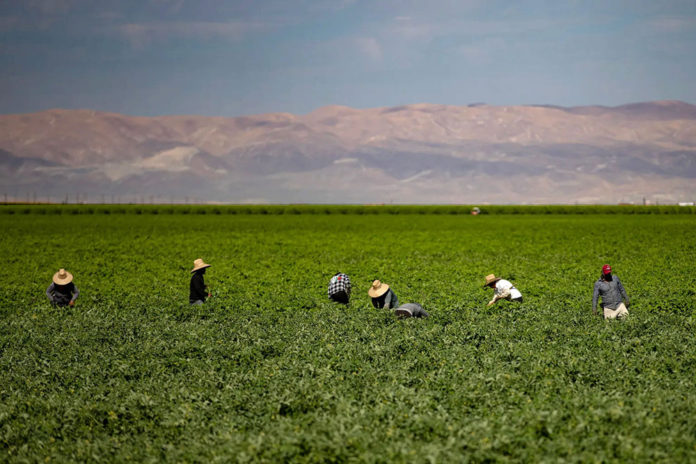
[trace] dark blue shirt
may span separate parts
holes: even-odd
[[[79,295],[79,291],[72,281],[70,283],[63,285],[58,285],[53,283],[47,288],[46,293],[51,303],[61,306],[68,305],[71,301],[75,301]]]

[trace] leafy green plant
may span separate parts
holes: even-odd
[[[197,206],[158,207],[160,214],[150,214],[148,204],[86,215],[82,207],[45,208],[46,214],[2,214],[0,245],[7,262],[0,268],[0,454],[6,462],[69,461],[240,461],[269,462],[648,461],[682,462],[695,460],[696,400],[693,379],[696,354],[694,339],[696,220],[693,215],[565,213],[546,206],[537,214],[493,213],[472,218],[465,207],[391,207],[385,215],[380,207],[340,206],[331,215],[300,205],[276,215],[276,207],[213,206],[196,215]],[[592,285],[604,263],[611,263],[631,297],[630,317],[624,321],[606,322],[591,314]],[[389,283],[403,302],[419,302],[432,316],[423,320],[401,320],[371,306],[366,290],[375,277]],[[81,294],[74,308],[51,308],[43,292],[60,266],[72,271]],[[492,272],[510,279],[525,295],[521,306],[505,301],[486,309],[491,292],[481,288],[484,276]],[[203,306],[188,306],[188,281],[193,260],[200,256],[213,265],[205,276],[214,296]],[[349,307],[330,303],[325,294],[329,277],[338,270],[350,274],[354,291]]]

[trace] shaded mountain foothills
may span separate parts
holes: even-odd
[[[306,115],[279,113],[230,118],[194,116],[135,117],[85,110],[50,110],[37,113],[0,116],[0,172],[4,193],[21,200],[30,193],[57,201],[78,194],[92,201],[110,197],[132,202],[144,197],[160,201],[194,198],[218,202],[409,203],[592,203],[639,202],[644,198],[660,202],[693,201],[696,197],[696,106],[678,101],[656,101],[612,107],[590,106],[568,108],[544,105],[512,106],[419,104],[361,110],[339,106],[324,107]]]

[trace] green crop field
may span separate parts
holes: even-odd
[[[160,461],[189,462],[440,462],[474,461],[696,462],[696,272],[696,214],[537,214],[533,215],[397,214],[224,214],[195,214],[102,214],[47,208],[40,214],[1,214],[0,415],[0,462]],[[591,314],[592,287],[604,263],[611,264],[632,298],[628,320],[607,322]],[[375,277],[390,284],[402,302],[421,302],[431,318],[398,320],[387,311],[372,308],[366,291]],[[51,308],[43,292],[60,266],[71,271],[82,294],[73,308]],[[188,305],[189,269],[199,256],[212,265],[205,278],[214,296],[203,306]],[[510,279],[526,298],[520,306],[506,301],[486,309],[492,291],[480,287],[489,272]],[[353,299],[348,308],[331,303],[326,296],[327,281],[338,270],[351,275]]]

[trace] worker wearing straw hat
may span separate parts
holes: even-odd
[[[494,297],[486,306],[491,306],[501,299],[504,299],[521,303],[523,299],[520,291],[509,281],[496,276],[493,274],[485,276],[485,281],[483,288],[489,287],[494,289]]]
[[[374,280],[371,287],[368,291],[368,295],[372,298],[372,303],[375,308],[384,308],[386,309],[395,308],[399,306],[398,298],[391,288],[386,284],[378,280]]]
[[[73,275],[69,272],[62,268],[53,275],[53,281],[47,289],[46,294],[50,301],[55,306],[74,306],[75,301],[79,295],[79,291],[73,282]]]
[[[592,304],[594,314],[597,314],[597,305],[599,297],[602,296],[602,301],[601,306],[603,310],[603,315],[605,319],[612,319],[621,318],[629,314],[627,308],[631,305],[626,291],[617,275],[612,275],[612,270],[611,266],[607,264],[602,267],[600,278],[594,284]]]
[[[207,297],[211,296],[205,284],[203,274],[204,276],[206,269],[211,266],[205,263],[201,258],[194,260],[194,267],[191,271],[192,275],[190,283],[190,292],[189,301],[191,305],[199,305],[204,303]]]
[[[394,312],[400,318],[409,318],[413,317],[418,318],[427,318],[429,315],[422,307],[419,303],[406,303],[396,308]]]

